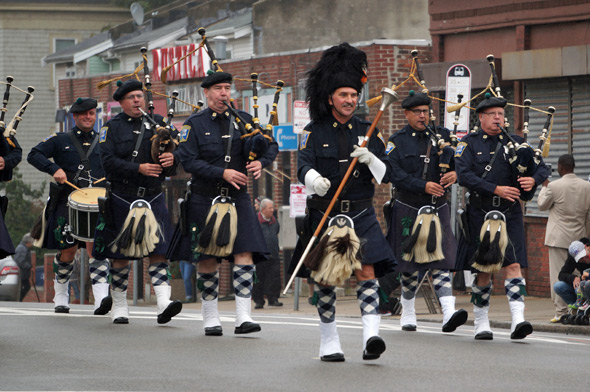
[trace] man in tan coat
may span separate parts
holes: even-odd
[[[567,258],[568,247],[571,242],[582,237],[587,237],[590,232],[590,227],[586,226],[590,223],[590,183],[577,177],[574,173],[575,162],[573,156],[569,154],[563,154],[558,161],[558,172],[561,178],[550,183],[546,179],[538,197],[538,206],[541,211],[549,210],[549,217],[547,222],[545,244],[548,248],[551,291],[551,296],[556,309],[555,316],[550,322],[558,322],[567,310],[567,304],[554,292],[553,287],[558,278],[559,273]]]

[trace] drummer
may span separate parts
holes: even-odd
[[[68,196],[76,190],[72,185],[78,188],[82,188],[102,185],[97,181],[104,177],[104,172],[102,167],[98,150],[98,133],[93,130],[96,120],[97,100],[90,98],[78,98],[69,110],[73,117],[75,125],[71,131],[51,134],[32,149],[27,158],[28,162],[39,170],[52,176],[55,181],[50,183],[49,198],[44,213],[46,223],[36,243],[43,248],[58,251],[53,263],[55,274],[54,287],[55,293],[54,300],[56,313],[69,313],[69,292],[68,285],[74,266],[73,262],[75,254],[79,247],[85,247],[89,257],[89,268],[94,299],[94,315],[105,315],[111,310],[112,300],[109,294],[108,274],[109,270],[108,260],[96,260],[91,256],[93,242],[76,241],[69,229]]]

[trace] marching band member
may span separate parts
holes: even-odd
[[[118,82],[118,88],[113,95],[113,99],[119,102],[123,111],[108,122],[101,128],[99,138],[100,155],[110,190],[105,207],[100,211],[95,236],[95,245],[93,251],[94,257],[109,258],[113,261],[111,269],[113,306],[111,317],[116,324],[127,324],[129,315],[127,300],[127,290],[129,274],[129,260],[145,257],[149,259],[148,271],[157,299],[157,323],[162,324],[167,323],[182,310],[182,302],[170,300],[171,288],[169,281],[169,270],[165,255],[171,238],[172,228],[161,183],[176,172],[177,164],[171,151],[159,154],[159,162],[154,162],[151,153],[152,144],[151,139],[155,131],[152,121],[165,125],[161,116],[155,115],[153,120],[144,115],[145,100],[141,82],[131,79],[122,83]]]
[[[452,294],[451,276],[449,270],[454,267],[456,251],[456,241],[451,229],[450,220],[450,208],[447,202],[447,189],[457,180],[452,161],[441,169],[440,146],[432,129],[428,127],[430,98],[424,93],[413,94],[412,90],[409,95],[401,104],[408,122],[406,126],[390,137],[387,148],[387,154],[392,168],[391,182],[395,189],[395,200],[392,207],[392,216],[387,237],[398,262],[397,270],[401,272],[402,298],[401,296],[402,312],[400,323],[404,331],[416,331],[415,297],[420,271],[431,270],[435,290],[443,309],[443,332],[452,332],[459,326],[465,324],[468,314],[464,309],[455,310],[455,298]],[[442,253],[433,258],[420,259],[417,254],[426,250],[428,236],[435,236],[436,246],[441,247]],[[413,247],[418,247],[411,258],[404,254],[404,243],[414,236],[421,234],[420,230],[424,231]],[[435,132],[446,142],[450,142],[450,131],[438,126]],[[434,218],[436,229],[425,221]],[[429,214],[421,213],[430,207]]]
[[[218,313],[218,293],[219,275],[218,266],[222,259],[233,261],[233,282],[236,306],[235,334],[246,334],[260,331],[262,327],[251,319],[251,301],[255,264],[266,259],[268,252],[260,226],[255,215],[247,189],[248,173],[252,174],[255,180],[259,178],[263,168],[270,165],[278,153],[278,144],[273,140],[264,154],[255,160],[248,161],[248,151],[243,140],[232,111],[228,109],[232,79],[231,73],[215,72],[207,76],[202,83],[208,107],[189,117],[181,130],[179,147],[175,153],[185,171],[192,175],[183,216],[179,219],[186,221],[186,229],[175,245],[172,258],[186,260],[198,264],[197,273],[198,285],[202,293],[203,328],[206,336],[221,336],[223,332]],[[239,116],[251,122],[251,116],[239,110]]]
[[[50,183],[49,199],[43,214],[47,223],[36,236],[40,247],[59,251],[54,260],[55,279],[54,284],[55,295],[54,300],[56,313],[69,313],[69,292],[68,285],[74,266],[73,262],[76,252],[80,246],[85,247],[89,257],[89,269],[95,303],[94,308],[94,315],[105,315],[111,310],[112,302],[109,292],[108,276],[109,270],[108,261],[102,257],[92,258],[93,243],[79,241],[66,232],[69,224],[68,203],[68,195],[75,190],[64,182],[68,181],[78,187],[87,187],[104,175],[97,146],[98,142],[98,133],[93,130],[95,124],[97,101],[91,98],[78,98],[69,111],[73,116],[75,125],[70,132],[53,134],[46,138],[31,150],[27,158],[28,162],[39,170],[52,176],[55,182]]]
[[[332,212],[345,215],[353,221],[355,237],[360,238],[362,259],[354,273],[358,283],[357,293],[363,324],[363,360],[377,359],[385,350],[385,342],[378,336],[380,323],[378,285],[377,278],[394,269],[394,257],[378,223],[373,206],[374,186],[372,181],[388,181],[389,169],[386,163],[384,139],[378,131],[370,138],[366,147],[359,148],[371,123],[354,115],[366,77],[366,54],[344,42],[325,51],[320,60],[310,72],[306,88],[306,98],[309,103],[312,122],[305,127],[298,154],[298,178],[306,187],[307,193],[313,196],[307,200],[308,220],[306,225],[311,232],[317,226],[346,173],[353,156],[358,158],[359,163],[336,203]],[[336,286],[319,284],[316,279],[314,297],[320,319],[321,339],[319,353],[321,361],[340,362],[345,360],[335,322],[336,304]],[[300,237],[291,264],[292,271],[299,260],[306,245]],[[323,254],[322,263],[332,257],[328,254]],[[300,276],[307,277],[303,268]]]
[[[527,261],[524,232],[523,216],[520,200],[530,200],[534,194],[535,188],[546,180],[550,172],[541,160],[535,173],[530,177],[517,177],[513,174],[506,145],[509,140],[502,133],[501,124],[504,124],[504,108],[508,102],[500,97],[491,97],[483,100],[476,108],[481,126],[479,131],[464,136],[458,145],[455,156],[455,165],[459,184],[467,188],[470,192],[467,208],[467,225],[465,232],[472,233],[468,241],[464,235],[460,237],[457,255],[456,270],[473,269],[477,272],[472,288],[472,302],[474,306],[475,340],[493,340],[493,334],[490,328],[488,316],[492,288],[491,274],[503,268],[506,272],[505,289],[512,315],[511,339],[523,339],[532,332],[532,325],[524,320],[524,307],[525,281],[520,270],[527,267]],[[475,233],[480,233],[480,242],[475,237]],[[519,142],[523,141],[520,137],[512,135]]]

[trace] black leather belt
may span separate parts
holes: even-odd
[[[214,198],[218,196],[223,196],[235,198],[240,194],[246,192],[245,188],[239,190],[233,187],[221,187],[219,188],[215,186],[199,184],[191,184],[191,192],[205,197]]]
[[[142,197],[156,195],[162,192],[161,186],[153,187],[140,187],[136,186],[113,183],[112,182],[111,187],[112,192],[119,194],[132,195],[138,197]]]
[[[334,212],[341,212],[346,213],[352,211],[357,211],[372,207],[372,199],[365,199],[361,200],[337,200],[332,210]],[[307,206],[309,209],[326,210],[330,204],[331,200],[327,200],[311,198],[307,200]]]
[[[481,196],[477,194],[472,194],[469,198],[469,202],[471,206],[482,209],[487,211],[492,210],[496,210],[503,211],[508,209],[513,206],[517,202],[512,202],[502,198],[498,196]]]
[[[448,202],[446,194],[442,197],[438,197],[431,195],[423,194],[425,195],[412,194],[414,193],[396,191],[395,195],[395,199],[403,203],[411,206],[417,208],[427,205],[435,206],[438,207]]]

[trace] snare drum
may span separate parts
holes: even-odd
[[[78,240],[86,242],[90,242],[94,240],[94,233],[99,213],[98,198],[106,195],[106,188],[95,187],[91,188],[82,188],[71,193],[68,197],[69,223],[71,228],[71,235]]]

